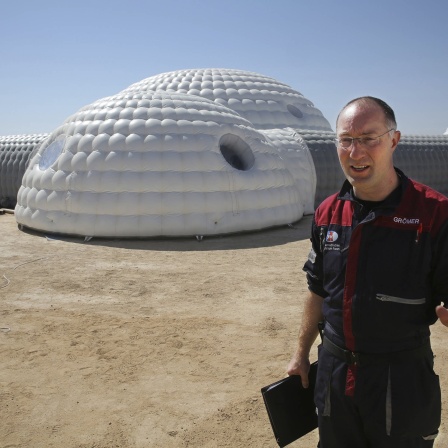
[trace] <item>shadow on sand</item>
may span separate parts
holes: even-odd
[[[132,250],[173,251],[198,251],[227,250],[246,249],[276,246],[302,240],[309,239],[312,219],[311,215],[303,217],[299,222],[288,225],[256,231],[222,235],[204,236],[201,240],[194,237],[165,237],[139,239],[95,238],[87,239],[81,236],[71,236],[43,233],[27,228],[19,226],[20,230],[25,233],[50,240],[59,240],[87,246],[97,246],[121,248]]]

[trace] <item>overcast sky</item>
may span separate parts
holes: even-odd
[[[395,109],[399,129],[405,134],[443,134],[448,127],[448,1],[444,0],[274,0],[158,0],[57,0],[0,0],[0,135],[49,133],[80,108],[100,98],[115,94],[137,81],[168,71],[197,68],[230,68],[257,72],[287,84],[311,100],[330,122],[333,128],[338,111],[348,100],[361,95],[380,96]]]

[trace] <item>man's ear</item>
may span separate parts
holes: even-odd
[[[391,146],[392,151],[396,151],[395,150],[400,140],[401,136],[401,132],[397,130],[396,132],[395,130],[392,139],[392,148]]]

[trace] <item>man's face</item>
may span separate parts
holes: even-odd
[[[342,169],[349,182],[353,185],[355,194],[360,199],[376,201],[384,199],[398,184],[397,176],[393,167],[393,154],[401,134],[397,131],[384,134],[371,148],[361,144],[356,139],[349,148],[338,147],[338,155]],[[375,102],[358,102],[352,104],[342,111],[338,119],[336,132],[339,139],[345,137],[363,137],[374,138],[385,133],[388,129],[383,111]]]

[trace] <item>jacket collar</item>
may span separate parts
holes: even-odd
[[[401,170],[396,167],[394,168],[398,175],[400,180],[400,186],[399,184],[400,191],[400,195],[391,194],[382,202],[384,206],[393,207],[398,205],[403,194],[407,186],[409,179]],[[340,200],[350,201],[354,202],[358,202],[354,194],[352,185],[346,180],[345,180],[339,193],[337,198]]]

